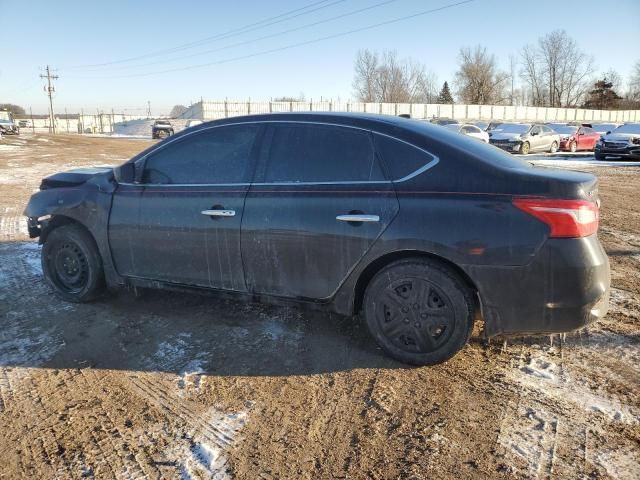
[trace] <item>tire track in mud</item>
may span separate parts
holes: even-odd
[[[183,471],[183,476],[189,478],[192,473],[213,478],[226,478],[227,474],[234,469],[227,454],[235,445],[246,420],[247,412],[225,413],[210,407],[203,412],[203,408],[194,403],[179,396],[172,396],[162,389],[150,374],[141,373],[127,376],[127,385],[131,391],[163,412],[165,416],[178,421],[179,425],[175,441],[180,444],[166,455],[179,457],[175,461]],[[167,387],[166,381],[163,386]]]

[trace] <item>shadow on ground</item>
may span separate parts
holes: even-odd
[[[197,371],[211,375],[305,375],[362,368],[405,368],[405,366],[386,357],[370,336],[362,320],[290,307],[279,307],[244,303],[208,295],[145,290],[140,298],[124,291],[89,304],[72,304],[60,301],[44,283],[39,262],[40,248],[33,242],[3,242],[0,246],[0,367],[37,367],[57,369],[88,368],[175,372],[180,373]]]

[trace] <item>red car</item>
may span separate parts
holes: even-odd
[[[559,150],[574,152],[581,150],[593,151],[597,142],[600,138],[600,134],[591,128],[590,127],[574,125],[563,125],[561,126],[553,126],[554,130],[560,135],[560,141]]]

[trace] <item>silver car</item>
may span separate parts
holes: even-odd
[[[490,144],[510,152],[515,153],[527,154],[531,152],[545,152],[554,153],[558,150],[560,142],[560,138],[558,134],[547,125],[532,123],[503,123],[490,132]]]

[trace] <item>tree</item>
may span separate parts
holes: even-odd
[[[589,78],[594,71],[593,58],[581,51],[575,41],[563,30],[557,30],[540,38],[537,45],[526,45],[521,52],[521,62],[522,66],[521,77],[529,89],[532,105],[543,106],[559,107],[576,105],[583,99],[589,88],[590,83]]]
[[[8,111],[15,115],[24,115],[25,111],[23,107],[14,104],[6,103],[0,103],[0,111]]]
[[[596,81],[594,85],[595,88],[589,92],[589,96],[585,102],[582,108],[605,110],[609,110],[618,108],[619,102],[623,98],[617,94],[613,88],[614,87],[614,83],[608,80],[606,76],[601,80]]]
[[[436,103],[441,104],[450,104],[454,103],[454,101],[450,91],[449,86],[447,81],[445,81],[441,90],[436,100]]]
[[[170,118],[177,118],[182,116],[188,109],[186,106],[182,105],[175,105],[171,110],[169,114]]]
[[[459,68],[456,74],[457,93],[462,102],[470,104],[500,104],[507,98],[505,91],[509,75],[497,69],[495,55],[490,55],[484,47],[478,46],[474,49],[468,48],[461,48],[459,55]]]
[[[435,95],[435,77],[433,73],[427,72],[425,66],[406,59],[399,59],[396,52],[384,52],[380,54],[366,50],[360,50],[357,55],[354,66],[355,71],[353,85],[356,97],[362,102],[411,103],[429,103]]]
[[[285,96],[277,97],[272,100],[275,102],[303,102],[305,101],[305,97],[304,93],[300,92],[300,93],[297,97],[293,96]]]
[[[634,102],[640,102],[640,59],[635,64],[631,75],[629,81],[629,87],[627,97],[630,100]]]

